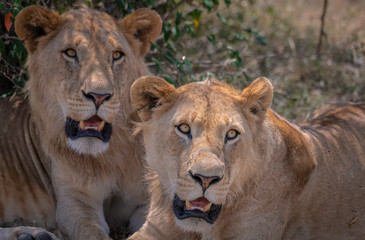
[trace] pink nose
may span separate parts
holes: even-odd
[[[101,94],[92,92],[85,94],[83,91],[84,96],[87,98],[92,100],[97,108],[105,101],[109,100],[112,96],[113,95],[109,93]]]
[[[209,177],[201,175],[202,174],[193,174],[190,172],[189,171],[190,176],[202,186],[204,192],[209,186],[210,186],[215,183],[219,182],[222,178],[217,176],[209,176]]]

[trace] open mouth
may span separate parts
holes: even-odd
[[[194,200],[190,201],[184,201],[180,199],[176,194],[173,201],[173,209],[175,214],[178,219],[184,219],[192,217],[199,218],[201,218],[207,221],[208,223],[213,224],[216,220],[218,217],[222,207],[221,203],[220,205],[212,203],[207,199],[204,197],[200,197]]]
[[[66,128],[65,126],[67,136],[71,139],[73,140],[82,137],[94,137],[98,138],[104,142],[108,142],[110,138],[112,130],[112,125],[104,121],[96,115],[94,115],[94,116],[86,120],[76,121],[70,118],[67,118],[66,123]]]

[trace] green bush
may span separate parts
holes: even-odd
[[[221,1],[215,0],[194,0],[184,1],[168,0],[164,1],[146,0],[137,1],[123,0],[109,0],[105,1],[95,0],[84,0],[85,4],[92,8],[107,12],[117,18],[122,17],[138,8],[145,7],[156,10],[163,17],[163,27],[161,36],[152,46],[146,59],[153,73],[163,77],[170,82],[177,85],[206,78],[206,70],[214,68],[224,70],[223,74],[216,71],[207,74],[220,76],[231,82],[237,69],[241,68],[244,63],[243,57],[238,49],[231,45],[238,42],[257,44],[263,46],[267,44],[265,38],[252,28],[234,29],[230,20],[223,12],[228,12],[232,1],[228,0]],[[0,87],[2,97],[20,93],[28,77],[23,67],[27,56],[26,50],[16,36],[13,24],[9,32],[5,26],[5,15],[11,13],[15,17],[22,8],[33,4],[46,5],[52,9],[61,13],[65,11],[77,1],[73,0],[53,1],[15,0],[10,2],[0,3],[1,17],[0,52],[1,61],[0,76],[1,80]],[[240,75],[246,81],[251,80],[244,72]],[[195,53],[208,54],[202,58]],[[217,23],[212,25],[212,20]],[[203,50],[209,47],[209,51]],[[194,46],[197,42],[198,46]]]

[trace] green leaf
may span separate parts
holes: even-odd
[[[154,5],[154,0],[144,0],[143,2],[145,6]]]
[[[167,24],[163,23],[162,30],[162,31],[164,35],[164,40],[167,41],[168,41],[169,37],[170,39],[171,33],[171,24]]]
[[[213,9],[214,5],[213,1],[209,0],[203,0],[203,7],[204,7],[209,11],[211,11]]]
[[[18,6],[22,3],[21,2],[20,0],[13,0],[13,8]]]
[[[166,53],[163,56],[165,60],[174,65],[175,65],[177,61],[175,57],[173,52],[172,51],[168,49]]]
[[[225,3],[227,7],[229,7],[231,3],[231,0],[224,0]]]
[[[0,6],[1,13],[2,11],[4,13],[6,9],[5,6],[5,4],[3,3],[1,3]]]
[[[182,13],[179,11],[178,10],[176,14],[175,25],[178,26],[182,21]]]
[[[160,49],[159,48],[159,46],[156,42],[152,42],[151,45],[152,48],[156,50]]]
[[[165,60],[169,62],[171,64],[175,64],[176,60],[174,57],[168,54],[164,54],[163,56]]]
[[[249,34],[253,34],[255,38],[255,41],[261,45],[263,46],[267,46],[267,42],[264,36],[260,35],[259,33],[255,31],[251,28],[250,27],[248,28],[242,29]]]
[[[135,7],[133,2],[129,2],[128,5],[127,9],[127,13],[131,13],[135,8]]]
[[[202,11],[198,9],[194,9],[193,11],[188,14],[189,15],[193,18],[194,23],[195,27],[198,27],[200,22],[201,17],[201,13]]]
[[[14,51],[19,59],[23,59],[21,58],[24,56],[24,52],[27,50],[24,48],[24,46],[21,41],[15,41],[13,48]]]
[[[126,6],[127,4],[125,0],[117,0],[116,2],[119,9],[126,9]]]
[[[156,65],[156,68],[159,73],[161,71],[160,62],[156,57],[152,57],[151,61],[152,60]]]
[[[191,61],[189,61],[189,60],[185,58],[182,63],[183,65],[184,70],[188,72],[188,73],[192,73],[192,69],[191,65],[192,65]]]
[[[177,50],[174,44],[171,40],[170,40],[166,42],[166,48],[167,48],[175,52],[177,51]]]
[[[234,36],[235,39],[241,41],[248,42],[248,39],[243,35],[239,33],[235,33]]]
[[[216,14],[220,20],[224,23],[227,23],[227,19],[220,13],[217,11]]]
[[[59,8],[58,12],[61,14],[65,12],[67,10],[66,7],[62,7],[60,8]]]
[[[244,28],[243,30],[248,33],[251,34],[253,32],[251,28],[249,26],[248,28]]]
[[[173,36],[173,40],[175,41],[179,38],[180,34],[180,31],[178,27],[173,27],[171,30]]]
[[[261,45],[263,46],[267,46],[267,42],[265,38],[262,36],[258,34],[255,34],[255,41]]]
[[[207,36],[208,41],[212,43],[214,46],[216,43],[216,38],[214,34],[210,34],[212,35]]]
[[[184,28],[187,33],[193,38],[195,37],[194,31],[194,27],[193,26],[191,23],[192,22],[186,21],[185,20],[185,24]]]
[[[231,51],[230,58],[236,59],[235,60],[235,62],[234,63],[236,67],[238,67],[242,66],[242,62],[243,64],[241,57],[239,55],[239,51],[234,49],[230,46],[226,47]]]

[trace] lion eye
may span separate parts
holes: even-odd
[[[76,50],[75,50],[71,48],[67,49],[64,51],[64,53],[65,55],[70,58],[76,58],[77,56]]]
[[[190,132],[190,126],[187,124],[183,123],[181,124],[177,127],[180,132],[184,134],[189,134]]]
[[[116,61],[120,59],[124,56],[124,53],[120,51],[114,51],[112,55],[113,57],[113,61]]]
[[[226,133],[225,142],[226,140],[226,142],[234,139],[238,137],[239,133],[237,130],[232,129],[230,130]]]

